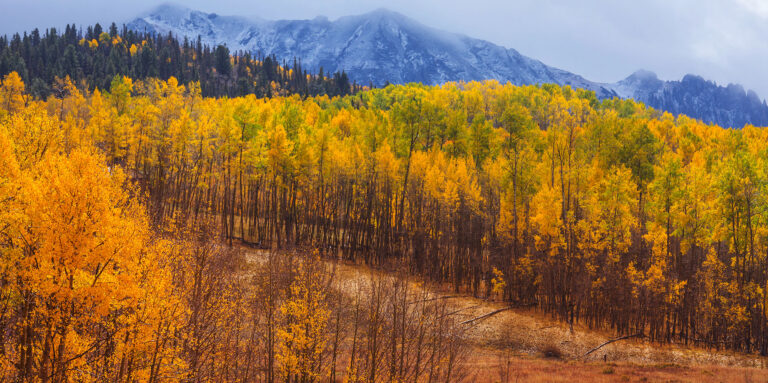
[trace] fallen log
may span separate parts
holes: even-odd
[[[513,307],[504,307],[506,308],[499,309],[483,315],[476,317],[460,323],[461,324],[467,324],[490,317],[504,311],[510,310]]]
[[[628,335],[612,339],[590,350],[581,357],[585,357],[592,353],[609,344],[619,341],[635,337],[642,337],[643,335],[642,333],[638,333],[636,334]]]
[[[463,311],[479,307],[481,305],[474,305],[472,306],[466,307],[459,309],[453,311],[442,315],[436,319],[441,319],[447,316],[449,316],[454,315]]]
[[[449,296],[445,296],[429,298],[426,299],[409,302],[407,303],[409,304],[413,304],[427,302],[438,300],[449,299],[462,297],[459,295],[451,295]]]

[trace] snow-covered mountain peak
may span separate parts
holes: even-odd
[[[165,2],[145,13],[139,16],[142,17],[155,16],[162,17],[170,19],[181,19],[185,17],[194,10],[179,4],[171,2]]]
[[[404,15],[398,12],[391,10],[387,8],[381,7],[358,16],[371,19],[369,18],[374,18],[396,20],[412,20]]]
[[[659,79],[656,73],[645,69],[640,69],[635,72],[629,76],[628,76],[626,80],[639,81],[637,82],[648,81],[655,81]]]
[[[506,48],[481,40],[428,27],[400,13],[383,8],[359,15],[347,16],[331,21],[326,18],[303,20],[255,21],[237,17],[216,16],[171,5],[158,8],[149,14],[135,20],[128,25],[131,29],[175,34],[195,38],[199,35],[205,44],[225,44],[232,50],[245,50],[255,54],[272,55],[285,60],[300,58],[305,68],[317,72],[321,66],[327,72],[346,71],[350,78],[359,82],[374,84],[420,82],[427,84],[437,84],[449,81],[494,79],[515,84],[555,83],[594,90],[601,97],[613,97],[616,93],[600,84],[592,82],[572,73],[551,67]]]

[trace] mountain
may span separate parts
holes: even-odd
[[[375,84],[419,82],[427,84],[438,84],[450,81],[495,79],[518,85],[553,83],[592,90],[601,98],[623,97],[635,99],[655,108],[677,114],[681,113],[726,127],[741,127],[745,124],[768,125],[768,106],[753,92],[746,92],[738,85],[723,87],[695,76],[687,76],[681,81],[662,81],[650,72],[638,72],[614,84],[596,83],[576,74],[552,67],[507,48],[485,41],[428,27],[398,13],[383,9],[360,15],[343,17],[333,21],[323,17],[307,20],[270,20],[210,14],[166,3],[126,24],[129,29],[198,38],[210,46],[225,44],[231,50],[272,55],[285,60],[300,59],[303,67],[316,72],[322,67],[327,72],[345,71],[351,79],[363,84]]]
[[[554,83],[593,90],[601,97],[610,97],[616,94],[604,85],[589,81],[580,76],[552,67],[522,55],[514,49],[508,49],[488,42],[427,27],[398,13],[381,9],[363,15],[343,17],[333,21],[320,17],[310,20],[287,20],[273,21],[209,14],[172,5],[163,5],[129,23],[128,28],[133,30],[175,34],[195,38],[199,35],[203,43],[211,45],[225,44],[231,49],[271,55],[288,60],[300,58],[303,66],[316,71],[322,66],[327,71],[343,70],[354,80],[360,83],[381,86],[387,83],[421,82],[427,84],[437,84],[449,81],[495,79],[516,84]]]
[[[765,101],[760,99],[754,91],[745,91],[742,86],[734,84],[726,86],[720,86],[699,76],[687,75],[680,81],[661,81],[654,73],[647,71],[639,71],[610,87],[622,98],[632,98],[656,109],[667,111],[675,115],[684,114],[711,123],[727,127],[742,127],[747,124],[759,126],[768,126],[768,106]]]

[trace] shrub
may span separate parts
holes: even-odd
[[[544,347],[543,347],[541,351],[544,357],[554,359],[562,359],[562,352],[558,346],[551,344]]]

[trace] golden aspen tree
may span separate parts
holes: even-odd
[[[7,74],[2,80],[0,84],[0,107],[6,112],[12,114],[21,110],[25,105],[28,97],[24,94],[25,90],[25,85],[18,73],[14,71]]]
[[[75,150],[67,157],[52,155],[44,158],[30,171],[31,178],[26,186],[24,218],[29,224],[17,228],[16,235],[23,242],[19,244],[24,254],[19,260],[19,292],[27,297],[22,310],[26,310],[41,323],[47,323],[46,327],[28,329],[40,335],[44,344],[23,343],[18,346],[23,350],[39,349],[41,353],[33,363],[29,358],[33,355],[20,355],[19,364],[28,366],[22,375],[35,374],[60,381],[74,371],[88,375],[90,352],[97,352],[104,346],[103,342],[113,339],[126,329],[108,318],[118,319],[128,313],[127,309],[136,304],[141,286],[136,274],[141,258],[134,257],[146,246],[148,226],[139,207],[129,200],[122,187],[124,176],[118,171],[109,172],[105,166],[101,165],[97,156],[82,150]],[[38,301],[34,296],[47,297],[45,301]],[[34,322],[27,322],[26,326],[34,326]]]
[[[299,264],[296,276],[290,287],[288,295],[280,310],[285,326],[277,330],[277,335],[279,342],[277,360],[280,365],[282,376],[286,382],[313,382],[323,379],[325,375],[325,369],[321,362],[321,355],[326,347],[327,339],[326,329],[329,313],[322,285],[321,263],[313,259],[307,259]]]

